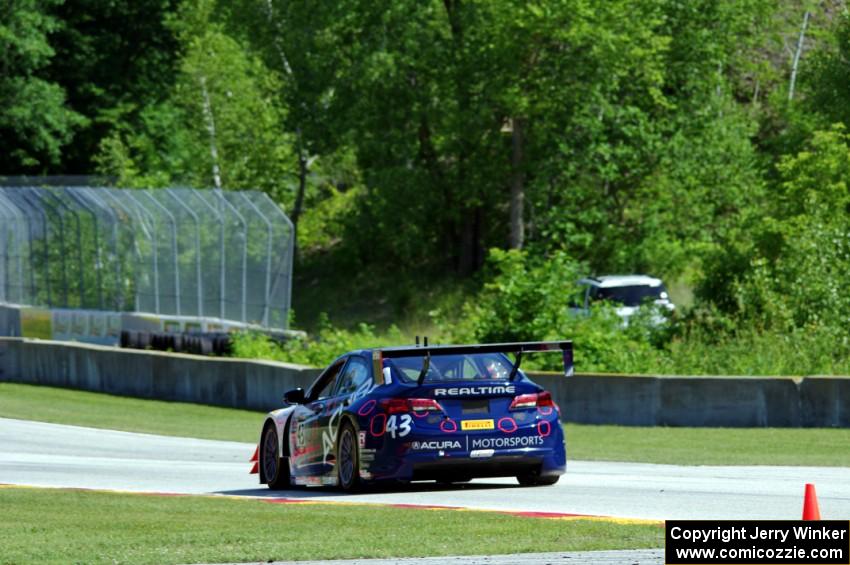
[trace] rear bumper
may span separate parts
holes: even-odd
[[[495,456],[486,460],[476,459],[445,459],[413,463],[410,467],[410,480],[456,480],[474,478],[497,477],[510,477],[530,473],[538,473],[542,475],[560,475],[565,471],[565,467],[555,467],[546,464],[546,457],[534,457],[525,455],[505,455]]]
[[[566,452],[562,434],[552,434],[540,447],[500,447],[505,442],[489,442],[495,448],[467,450],[436,449],[427,451],[414,451],[409,448],[410,443],[367,455],[362,466],[361,477],[367,480],[398,480],[402,481],[425,480],[460,480],[489,477],[511,477],[527,473],[534,473],[544,476],[557,476],[566,472]],[[466,449],[465,437],[459,436],[460,444]]]

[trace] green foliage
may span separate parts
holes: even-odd
[[[59,4],[59,0],[15,0],[5,4],[0,12],[0,171],[43,171],[46,167],[59,161],[62,146],[69,141],[75,129],[84,123],[84,118],[66,106],[66,93],[61,85],[42,76],[56,53],[48,39],[62,24],[47,12],[52,5]]]
[[[139,113],[139,128],[122,133],[117,131],[100,141],[99,152],[94,158],[99,173],[115,178],[116,187],[143,188],[171,186],[191,167],[199,168],[194,158],[203,159],[204,147],[190,131],[184,110],[169,101],[142,109]],[[201,186],[211,186],[208,181]]]
[[[325,315],[320,322],[318,331],[311,336],[303,339],[289,339],[280,344],[264,334],[245,332],[234,335],[233,356],[241,358],[272,360],[318,367],[324,367],[344,353],[358,349],[396,345],[406,343],[400,331],[394,325],[382,334],[376,334],[374,327],[367,324],[361,324],[354,330],[345,330],[332,327]]]
[[[315,257],[325,252],[332,251],[340,245],[355,214],[357,203],[365,197],[366,192],[361,173],[357,165],[356,157],[350,147],[343,147],[314,161],[310,167],[310,173],[307,177],[304,206],[304,211],[298,223],[298,243],[299,251]]]
[[[715,300],[729,314],[737,316],[740,326],[779,331],[791,331],[797,328],[840,328],[850,320],[850,300],[848,296],[850,273],[850,245],[847,238],[850,227],[846,215],[850,202],[847,181],[850,176],[850,146],[843,126],[837,126],[827,131],[816,132],[805,148],[795,155],[784,158],[778,167],[781,181],[772,188],[771,214],[757,221],[751,229],[752,239],[749,245],[732,247],[718,259],[734,267],[725,285],[715,285],[713,292]]]
[[[664,2],[641,5],[646,12],[618,30],[633,30],[634,37],[622,36],[623,46],[653,44],[655,49],[631,49],[642,58],[630,61],[618,52],[609,54],[596,65],[603,69],[623,61],[623,77],[609,82],[606,75],[596,100],[578,101],[577,111],[566,126],[576,134],[559,142],[560,151],[547,166],[546,186],[532,193],[532,202],[540,218],[542,240],[533,244],[545,248],[557,241],[596,272],[649,272],[670,277],[701,267],[702,259],[736,227],[740,210],[758,204],[762,183],[755,150],[750,139],[757,126],[749,112],[732,98],[730,74],[739,72],[737,50],[759,33],[754,18],[765,10],[766,2]],[[653,82],[638,82],[630,74],[634,68],[650,70]]]
[[[736,320],[708,307],[698,309],[690,315],[659,326],[653,319],[652,309],[639,310],[626,328],[610,306],[594,305],[589,315],[570,313],[570,306],[581,266],[561,252],[542,262],[536,262],[523,252],[491,250],[490,278],[479,293],[464,305],[458,317],[441,317],[441,328],[455,342],[488,342],[557,339],[573,339],[576,368],[578,372],[604,372],[658,374],[794,375],[850,373],[850,343],[839,326],[822,324],[799,329],[773,326],[738,327]],[[524,362],[524,366],[557,370],[561,361],[540,356]]]
[[[455,323],[443,323],[444,328],[451,331],[454,340],[464,342],[504,342],[556,338],[560,327],[567,316],[571,294],[571,285],[580,278],[581,267],[563,252],[556,253],[546,261],[534,263],[524,251],[491,249],[489,260],[489,277],[482,290],[477,296],[463,305],[460,317]]]
[[[515,0],[398,0],[382,5],[361,1],[137,0],[94,1],[16,0],[0,16],[0,173],[100,171],[124,187],[211,186],[217,173],[226,189],[263,189],[299,220],[302,268],[320,264],[328,277],[344,274],[366,290],[339,293],[382,295],[359,309],[368,323],[423,310],[422,287],[485,285],[457,316],[440,318],[456,339],[485,340],[573,336],[584,345],[586,368],[701,371],[709,364],[755,372],[748,359],[764,351],[766,363],[786,337],[836,340],[850,318],[847,178],[850,174],[846,129],[850,124],[850,19],[837,3],[784,0],[565,0],[531,3]],[[586,317],[566,316],[569,283],[583,273],[645,272],[696,285],[697,309],[660,333],[639,320],[625,331],[603,306]],[[518,221],[525,227],[524,254],[494,252],[483,278],[475,279],[489,248],[505,248]],[[311,297],[310,314],[330,309],[343,323],[354,302]],[[726,363],[713,351],[736,351],[736,342],[754,348],[740,365]],[[841,366],[841,358],[826,354],[806,360],[806,367]],[[355,330],[339,344],[381,337],[373,331]],[[792,63],[797,65],[795,98],[789,100]],[[526,206],[520,218],[511,214],[520,200]]]
[[[72,141],[62,148],[61,165],[53,169],[60,173],[79,173],[93,172],[93,160],[101,140],[115,135],[117,131],[137,130],[142,125],[141,114],[147,107],[164,101],[175,80],[180,49],[178,43],[165,23],[176,8],[177,0],[75,0],[56,2],[49,12],[61,24],[50,40],[56,54],[51,61],[48,75],[68,92],[68,105],[87,119],[86,126],[78,129]]]
[[[299,245],[301,249],[311,252],[316,252],[329,249],[338,244],[343,236],[349,214],[354,210],[355,202],[364,196],[361,187],[352,188],[344,191],[340,191],[333,187],[328,187],[329,194],[323,198],[317,198],[314,205],[309,207],[299,223],[298,230]]]
[[[563,252],[556,253],[544,261],[535,261],[523,252],[492,249],[489,260],[490,278],[479,293],[464,304],[459,316],[441,317],[440,328],[454,342],[475,343],[573,339],[576,365],[582,372],[651,372],[656,354],[653,342],[658,341],[667,330],[653,326],[650,312],[636,316],[626,329],[610,305],[594,305],[589,315],[570,311],[578,289],[576,283],[584,268]],[[550,356],[532,357],[523,366],[559,369],[561,361]]]
[[[850,14],[845,10],[838,14],[832,27],[831,32],[825,39],[825,47],[814,52],[810,63],[805,69],[802,77],[803,85],[808,95],[804,103],[810,115],[809,119],[817,118],[819,113],[828,121],[850,124]]]
[[[726,333],[714,333],[698,326],[670,342],[657,362],[655,372],[664,374],[693,375],[746,375],[797,376],[830,374],[841,375],[850,374],[850,342],[841,330],[826,328],[806,328],[787,331],[744,328]]]
[[[97,160],[101,172],[116,176],[121,186],[165,186],[180,184],[201,187],[214,186],[214,166],[219,171],[222,187],[231,189],[248,188],[263,190],[279,202],[291,203],[292,170],[294,163],[291,137],[280,131],[285,112],[278,99],[281,88],[279,77],[227,33],[210,16],[215,4],[204,0],[186,2],[171,24],[185,52],[179,65],[176,85],[166,101],[148,106],[139,113],[141,128],[119,131],[103,140]]]

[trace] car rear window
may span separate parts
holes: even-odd
[[[663,285],[654,286],[644,285],[632,285],[628,286],[600,288],[596,292],[595,298],[599,300],[609,300],[613,302],[621,303],[625,306],[634,307],[639,306],[645,301],[659,299],[665,290]]]
[[[514,365],[503,354],[495,353],[488,354],[448,355],[435,355],[431,357],[430,364],[424,382],[462,381],[483,380],[507,380]],[[424,360],[423,356],[412,356],[384,360],[384,366],[391,369],[393,378],[401,382],[416,383],[422,369]]]

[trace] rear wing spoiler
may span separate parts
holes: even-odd
[[[572,341],[524,342],[518,342],[491,344],[445,345],[428,346],[427,338],[423,346],[408,346],[387,348],[373,351],[373,360],[376,369],[375,376],[382,375],[382,360],[386,359],[410,357],[423,357],[423,366],[417,382],[421,385],[428,372],[431,356],[472,354],[481,353],[515,353],[516,359],[509,378],[513,380],[517,373],[524,353],[531,353],[561,351],[563,360],[563,374],[567,377],[573,376],[574,370]]]

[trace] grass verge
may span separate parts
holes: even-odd
[[[653,427],[599,426],[567,424],[565,428],[567,436],[568,459],[642,462],[684,465],[777,465],[800,466],[833,466],[850,467],[850,429],[794,428],[687,428]]]
[[[185,403],[148,400],[66,389],[9,383],[0,383],[0,417],[13,418],[117,430],[165,435],[236,441],[256,442],[263,415],[257,412]]]
[[[518,517],[488,512],[475,512],[475,520],[470,519],[470,513],[450,510],[423,510],[351,505],[282,505],[251,499],[238,500],[202,497],[168,497],[50,489],[0,488],[0,505],[4,510],[4,520],[0,521],[0,542],[3,563],[130,563],[253,562],[281,560],[432,556],[463,554],[499,554],[529,552],[649,548],[662,546],[663,529],[657,525],[616,523],[594,520],[565,520]]]
[[[850,429],[726,428],[684,428],[566,425],[569,459],[623,461],[695,465],[751,465],[850,466]],[[256,442],[262,415],[256,412],[182,403],[161,402],[39,386],[0,383],[0,417],[27,419],[111,429],[181,436],[251,442]]]

